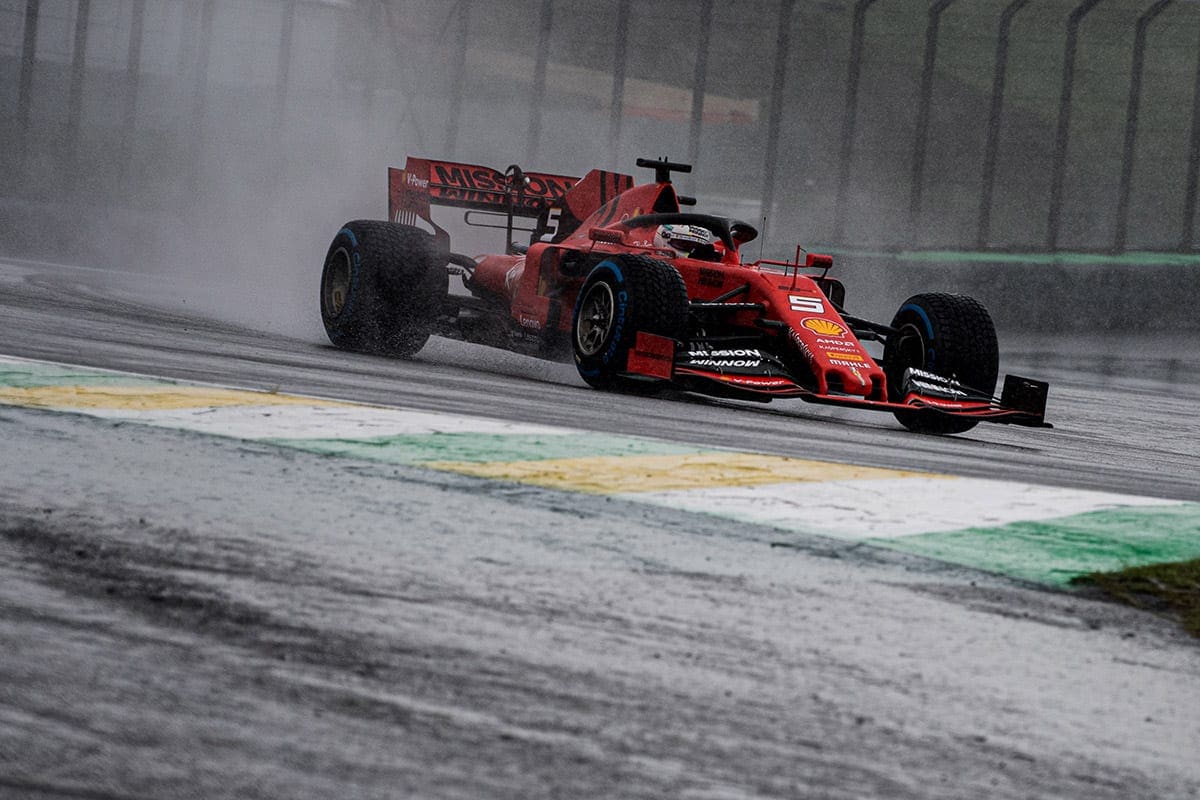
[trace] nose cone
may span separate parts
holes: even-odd
[[[830,304],[822,302],[822,316],[800,315],[793,322],[792,339],[807,360],[817,382],[818,393],[826,394],[833,393],[855,395],[871,399],[885,399],[886,376]]]

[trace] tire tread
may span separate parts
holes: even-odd
[[[351,350],[406,358],[416,353],[428,340],[447,286],[448,275],[438,262],[433,236],[418,228],[377,220],[354,220],[344,224],[331,245],[326,260],[327,264],[345,237],[344,230],[350,230],[360,258],[356,294],[339,317],[331,318],[322,306],[322,318],[331,341],[337,346]]]
[[[924,368],[941,376],[955,379],[967,387],[988,395],[994,392],[997,381],[999,365],[998,343],[993,322],[985,307],[976,299],[966,295],[945,293],[923,293],[911,297],[904,302],[892,321],[892,327],[897,328],[909,323],[910,306],[923,308],[933,328],[933,342],[924,342],[927,351],[932,344],[935,359]],[[895,417],[910,430],[927,433],[960,433],[975,427],[977,420],[954,417],[928,410],[895,411]],[[885,366],[889,379],[889,393],[897,388],[906,364],[893,363],[896,357],[890,348],[885,348]]]
[[[659,335],[679,341],[686,341],[688,321],[688,298],[686,284],[678,271],[668,263],[642,255],[620,254],[605,259],[594,269],[599,270],[610,260],[618,264],[629,294],[629,322],[621,333],[617,357],[610,364],[594,356],[584,357],[576,349],[576,362],[582,378],[594,388],[641,392],[648,388],[645,382],[621,376],[626,364],[628,353],[634,346],[638,331]]]

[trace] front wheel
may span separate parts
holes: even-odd
[[[686,337],[688,302],[686,286],[679,272],[669,264],[643,256],[619,255],[604,259],[592,269],[580,290],[574,311],[572,333],[574,356],[579,373],[586,383],[596,388],[637,389],[641,384],[622,375],[626,369],[629,352],[634,348],[638,331],[659,335],[679,341]]]
[[[888,381],[888,395],[894,401],[900,400],[904,374],[908,368],[917,368],[954,380],[984,395],[992,395],[997,381],[999,364],[998,344],[993,322],[984,306],[971,297],[956,294],[928,293],[911,297],[903,303],[890,324],[896,332],[889,335],[885,347],[883,365]],[[901,424],[915,432],[939,434],[961,433],[975,427],[977,420],[951,416],[930,410],[897,410],[894,415]]]

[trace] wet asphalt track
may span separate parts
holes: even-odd
[[[772,531],[611,501],[277,450],[267,446],[20,409],[0,409],[4,443],[0,489],[0,796],[109,798],[190,797],[1195,797],[1200,790],[1194,743],[1200,740],[1200,649],[1155,617],[913,558],[818,540],[785,549],[771,547]],[[774,453],[1199,500],[1200,454],[1195,355],[1160,339],[1112,349],[1081,342],[1066,353],[1038,342],[1006,351],[1002,368],[1052,380],[1049,432],[983,425],[965,438],[914,437],[886,417],[790,403],[767,406],[609,396],[585,389],[571,367],[440,342],[409,363],[340,353],[311,336],[288,337],[187,313],[150,279],[44,265],[0,265],[0,351],[8,354],[225,384],[639,434]],[[186,307],[205,307],[199,286]]]
[[[1064,343],[1049,336],[1001,338],[1001,370],[1052,381],[1047,417],[1056,428],[1048,431],[987,424],[959,437],[916,437],[902,430],[890,415],[828,408],[790,400],[764,405],[682,397],[671,400],[610,395],[588,390],[571,366],[445,340],[434,340],[411,363],[337,351],[320,336],[319,318],[303,340],[155,308],[155,294],[163,292],[164,279],[72,268],[29,265],[4,269],[0,310],[5,317],[1,348],[7,354],[224,384],[631,434],[810,458],[1115,491],[1200,501],[1200,351],[1188,337],[1112,337],[1092,343],[1076,336]],[[296,309],[297,315],[315,318],[315,298],[311,307]]]

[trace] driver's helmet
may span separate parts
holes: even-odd
[[[657,228],[654,239],[654,247],[673,250],[680,257],[687,257],[698,251],[712,254],[715,237],[709,230],[701,226],[686,224],[663,224]]]

